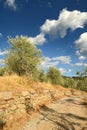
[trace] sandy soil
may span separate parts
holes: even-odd
[[[38,113],[33,116],[33,118],[26,123],[22,130],[87,130],[87,95],[83,95],[85,96],[76,96],[63,98],[54,102],[49,106],[47,106],[43,105],[39,111],[38,112]]]

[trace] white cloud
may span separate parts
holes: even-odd
[[[69,56],[60,56],[58,57],[53,57],[52,60],[57,60],[65,64],[70,64],[71,60],[71,57]]]
[[[15,2],[17,0],[6,0],[5,5],[15,10],[17,9],[17,6]]]
[[[79,60],[85,60],[87,58],[84,56],[79,56]]]
[[[29,37],[29,41],[34,44],[39,45],[41,45],[46,42],[46,40],[43,33],[41,33],[35,37]]]
[[[37,45],[41,45],[46,42],[45,34],[46,36],[46,34],[51,35],[55,37],[59,37],[58,36],[62,38],[67,34],[67,30],[70,29],[73,31],[78,28],[82,28],[85,26],[83,25],[87,23],[87,12],[81,12],[77,10],[71,11],[66,10],[68,9],[63,9],[60,13],[60,14],[57,20],[53,19],[54,20],[47,19],[44,24],[40,27],[40,34],[34,37],[29,37],[29,40],[33,43]]]
[[[66,35],[67,31],[67,29],[71,29],[73,31],[78,28],[82,28],[85,26],[83,25],[87,23],[87,12],[81,12],[77,10],[71,11],[66,10],[68,9],[63,9],[60,13],[60,14],[57,20],[53,20],[47,19],[43,25],[41,27],[41,32],[44,32],[42,33],[47,34],[55,36],[60,36],[62,38]]]
[[[43,68],[47,68],[51,66],[56,66],[60,63],[66,64],[70,64],[71,60],[71,57],[69,56],[58,56],[60,57],[55,57],[49,58],[51,57],[47,57],[43,58],[46,60],[42,61],[41,65]]]
[[[0,56],[3,55],[4,55],[8,54],[8,51],[6,50],[4,51],[0,51]]]
[[[73,70],[69,69],[68,70],[64,68],[63,68],[59,68],[59,69],[63,75],[65,73],[69,73]]]
[[[59,69],[62,74],[66,73],[66,70],[63,68],[59,68]]]
[[[41,63],[41,66],[44,68],[48,68],[52,66],[56,66],[60,63],[57,61],[50,62],[44,61]]]
[[[47,57],[45,57],[41,64],[42,67],[45,68],[49,68],[51,66],[57,66],[59,63],[59,61],[52,61],[51,58]]]
[[[6,62],[5,61],[4,59],[0,59],[0,65],[2,65]]]
[[[78,38],[75,42],[76,48],[77,49],[76,53],[79,57],[81,59],[86,59],[87,57],[87,32],[86,32],[82,34],[81,34],[79,38],[79,40]]]
[[[75,63],[74,66],[79,67],[84,66],[82,67],[87,67],[87,63]]]
[[[67,72],[69,73],[73,70],[70,69],[69,68]]]

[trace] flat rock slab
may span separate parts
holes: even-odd
[[[0,99],[2,99],[7,100],[12,98],[13,96],[12,92],[0,92]]]
[[[84,95],[80,96],[75,96],[63,98],[59,100],[58,100],[50,105],[49,107],[44,105],[41,108],[37,115],[33,117],[30,121],[26,123],[22,130],[87,130],[87,100],[85,101],[84,102],[84,98],[87,99],[87,96],[86,95],[82,96]]]

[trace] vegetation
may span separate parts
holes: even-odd
[[[39,68],[41,60],[43,59],[41,53],[41,51],[34,45],[30,43],[28,37],[20,36],[21,37],[16,36],[15,38],[10,38],[8,39],[11,46],[11,47],[8,54],[5,62],[5,66],[4,67],[0,67],[0,76],[7,75],[11,75],[15,74],[20,76],[24,76],[34,80],[37,80],[41,82],[46,82],[50,83],[54,85],[61,85],[68,88],[72,88],[82,90],[87,92],[87,66],[82,72],[78,71],[76,73],[77,77],[66,77],[62,76],[60,72],[57,68],[53,67],[49,67],[47,71],[48,72],[44,72],[44,70]]]
[[[40,65],[41,58],[41,54],[40,50],[36,48],[36,46],[30,43],[28,39],[28,37],[19,36],[21,37],[16,36],[15,38],[9,38],[9,43],[11,44],[11,48],[9,52],[9,54],[6,60],[6,65],[9,69],[9,70],[13,71],[13,72],[18,74],[19,76],[23,75],[27,75],[26,76],[31,78],[34,77],[35,74],[37,70],[39,63]]]
[[[5,69],[2,67],[0,67],[0,76],[3,76],[5,72]]]
[[[60,72],[57,68],[53,67],[49,67],[48,71],[47,72],[47,78],[49,82],[53,84],[57,84],[62,85],[63,84],[63,80]]]
[[[87,92],[87,77],[63,77],[64,81],[64,87],[76,89],[81,90]]]
[[[40,69],[38,72],[38,78],[40,82],[46,82],[47,80],[46,74],[45,74],[43,69]]]

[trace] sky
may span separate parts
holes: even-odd
[[[9,49],[10,45],[8,42],[8,36],[14,37],[24,35],[22,36],[27,36],[31,43],[36,45],[38,49],[40,49],[41,50],[44,57],[44,61],[41,62],[41,68],[45,68],[43,69],[46,70],[51,66],[57,67],[60,71],[61,71],[62,75],[69,76],[74,76],[76,75],[76,71],[83,71],[86,66],[87,68],[87,0],[0,0],[0,66],[3,66],[4,62],[4,58],[5,58],[8,52],[8,47]]]

